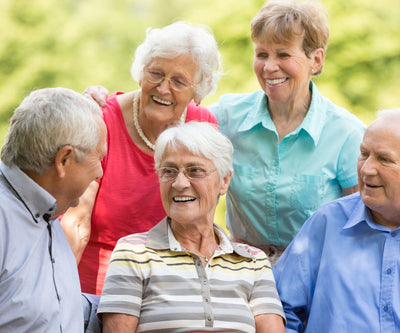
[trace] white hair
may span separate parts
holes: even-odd
[[[400,108],[393,108],[391,109],[385,109],[377,111],[377,117],[380,118],[384,118],[399,117],[400,115]]]
[[[134,80],[139,82],[143,77],[143,69],[156,57],[171,59],[184,54],[190,55],[198,67],[198,72],[196,78],[198,82],[195,86],[195,95],[200,101],[209,94],[215,92],[221,74],[220,69],[220,53],[218,49],[217,43],[212,33],[208,27],[201,25],[195,26],[183,21],[179,21],[159,29],[148,28],[146,32],[146,37],[144,41],[136,50],[134,60],[131,67],[131,74]]]
[[[229,139],[219,132],[215,126],[206,122],[195,122],[193,121],[173,127],[167,129],[161,133],[156,142],[154,155],[155,167],[159,168],[167,149],[179,150],[183,148],[195,155],[204,157],[207,159],[212,160],[221,179],[233,172],[232,158],[233,156],[233,147]]]
[[[47,170],[54,162],[56,154],[63,146],[70,145],[75,147],[78,160],[82,161],[97,146],[100,136],[101,110],[97,104],[78,93],[70,89],[58,87],[41,89],[31,92],[16,109],[10,121],[8,133],[1,151],[1,158],[4,163],[9,166],[15,165],[22,169],[41,174]]]

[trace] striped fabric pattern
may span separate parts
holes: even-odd
[[[197,330],[207,331],[242,332],[255,332],[254,315],[268,313],[275,313],[284,317],[282,307],[276,290],[271,268],[264,252],[244,244],[230,243],[226,235],[222,236],[224,240],[217,249],[212,259],[205,268],[199,257],[182,249],[171,250],[168,240],[156,248],[150,248],[147,241],[157,234],[151,231],[148,233],[136,234],[120,239],[112,255],[99,307],[98,313],[112,312],[128,314],[140,317],[137,332],[181,332]],[[162,225],[162,230],[168,233],[167,223],[165,218],[158,226]],[[169,238],[164,234],[156,240]],[[217,227],[220,238],[223,231]],[[225,243],[230,249],[227,254]]]

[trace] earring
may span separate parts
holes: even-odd
[[[311,72],[312,73],[314,73],[314,69],[312,67]]]

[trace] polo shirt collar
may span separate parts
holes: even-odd
[[[56,209],[56,199],[20,169],[16,166],[9,167],[2,162],[0,162],[0,170],[9,186],[11,191],[18,197],[33,217],[34,222],[38,223],[42,218],[49,219]]]
[[[154,249],[161,250],[165,249],[169,249],[173,251],[183,251],[181,246],[173,234],[171,229],[169,225],[169,219],[167,216],[149,231],[145,246]],[[225,253],[232,253],[234,252],[239,255],[248,258],[254,258],[251,254],[246,251],[230,241],[228,237],[222,229],[222,228],[215,224],[214,223],[214,227],[219,237],[220,241],[219,248]]]
[[[309,135],[315,146],[317,145],[321,135],[326,116],[325,108],[323,106],[325,102],[323,97],[319,92],[315,84],[311,80],[309,85],[312,95],[310,107],[302,123],[292,134],[296,134],[303,131]],[[270,116],[267,105],[268,98],[266,94],[260,91],[260,94],[256,95],[256,98],[253,104],[248,104],[245,120],[243,122],[239,127],[239,132],[247,131],[260,124],[268,130],[276,132],[275,126]]]

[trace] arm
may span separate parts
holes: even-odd
[[[255,316],[256,332],[257,333],[284,333],[285,331],[284,323],[282,317],[276,314],[261,314],[263,315],[259,315]]]
[[[108,88],[106,88],[102,86],[89,86],[83,91],[82,95],[96,102],[100,107],[104,107],[106,104],[106,97],[107,99],[109,93],[107,89]]]
[[[358,185],[354,185],[354,186],[346,188],[342,188],[342,196],[346,196],[351,194],[357,192],[359,189]]]
[[[79,263],[81,256],[89,240],[91,229],[91,219],[92,211],[99,186],[98,182],[93,181],[88,188],[80,198],[78,206],[69,208],[62,218],[61,224],[70,246],[75,256],[77,263]]]
[[[130,315],[118,313],[102,313],[103,329],[102,333],[130,333],[135,332],[137,327],[138,321],[138,317]]]

